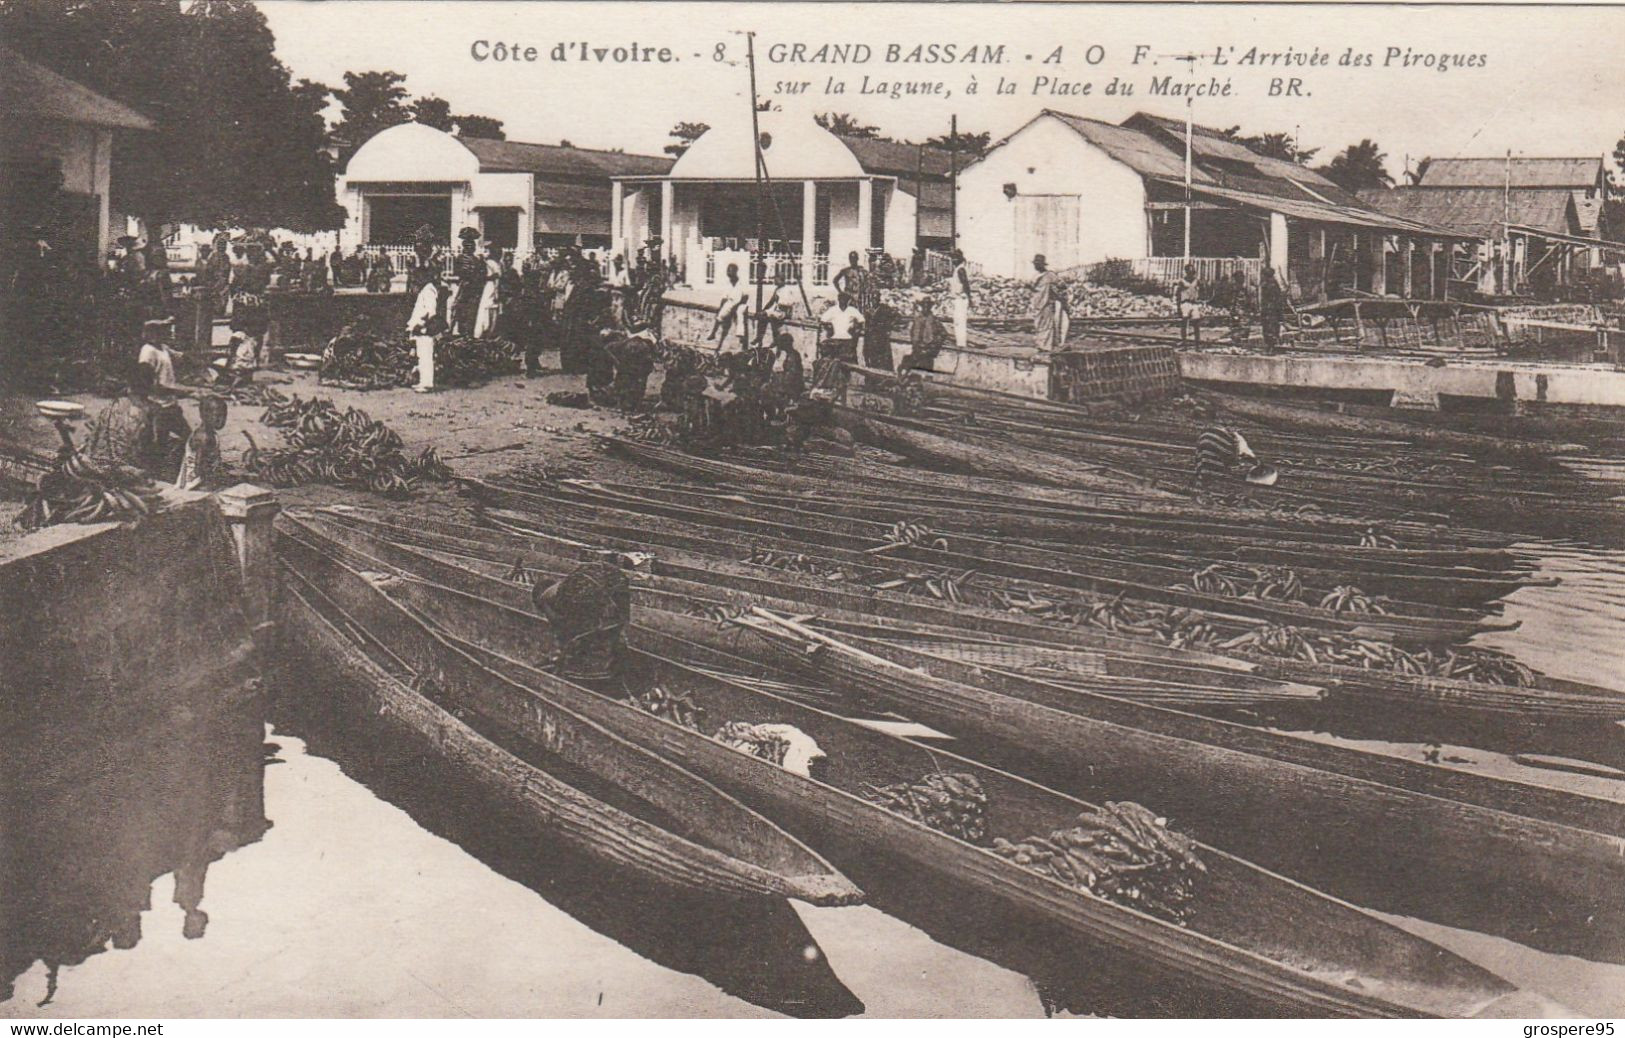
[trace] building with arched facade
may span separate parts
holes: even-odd
[[[663,173],[671,167],[672,159],[578,148],[456,136],[420,123],[405,123],[377,133],[354,152],[337,184],[337,197],[350,214],[339,240],[345,251],[371,247],[406,248],[415,230],[427,224],[442,244],[451,243],[462,226],[477,226],[483,239],[522,256],[537,248],[570,244],[600,248],[608,245],[611,232],[611,178],[618,175]]]
[[[611,238],[617,251],[630,256],[654,238],[660,238],[662,257],[676,260],[687,285],[715,285],[731,262],[761,278],[781,270],[810,289],[827,290],[832,268],[838,271],[850,251],[873,257],[881,252],[906,261],[916,247],[946,247],[950,239],[952,200],[947,153],[915,145],[837,136],[808,118],[769,111],[758,115],[767,186],[759,194],[751,123],[743,119],[705,131],[667,172],[614,176]],[[761,227],[766,262],[752,267]]]

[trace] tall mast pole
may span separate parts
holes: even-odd
[[[1510,169],[1511,149],[1506,150],[1503,201],[1503,245],[1502,268],[1502,292],[1508,292],[1511,288],[1511,275],[1513,267],[1512,244],[1510,233],[1510,189],[1511,173]]]
[[[751,117],[755,165],[754,174],[757,188],[756,209],[756,254],[762,265],[762,276],[756,276],[753,263],[751,275],[755,283],[756,314],[760,315],[763,309],[763,294],[766,262],[765,219],[766,201],[764,183],[765,159],[761,149],[754,50],[754,32],[747,32],[747,54],[749,70]]]
[[[957,177],[958,173],[957,158],[957,115],[951,115],[949,144],[950,162],[950,223],[951,249],[957,249]],[[918,226],[918,214],[916,220]]]

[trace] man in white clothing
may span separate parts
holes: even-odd
[[[718,305],[717,315],[709,338],[718,340],[719,347],[725,347],[731,334],[736,328],[740,350],[747,347],[746,316],[748,312],[749,292],[747,286],[741,283],[738,265],[730,263],[726,270],[726,282],[723,295]]]
[[[144,321],[142,335],[143,343],[139,352],[138,361],[153,368],[157,386],[172,390],[181,388],[174,371],[174,359],[184,355],[172,347],[173,329],[173,319]]]
[[[968,319],[971,297],[970,286],[963,253],[955,249],[951,256],[955,264],[950,276],[949,291],[952,302],[952,321],[955,346],[962,351],[968,347]]]
[[[446,331],[446,325],[439,267],[431,267],[428,272],[428,279],[419,290],[407,323],[407,332],[412,337],[417,354],[418,383],[414,388],[416,392],[425,393],[434,391],[434,347],[437,336]]]

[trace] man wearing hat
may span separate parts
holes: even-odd
[[[413,233],[413,249],[414,257],[407,271],[407,295],[414,299],[431,278],[431,271],[435,264],[435,248],[434,231],[429,225],[423,224]]]
[[[1065,286],[1054,272],[1048,270],[1046,257],[1040,254],[1033,257],[1033,265],[1039,275],[1034,284],[1029,307],[1029,314],[1034,324],[1034,342],[1037,349],[1052,352],[1061,349],[1066,337],[1069,319]]]
[[[172,347],[174,323],[170,318],[146,320],[143,324],[142,339],[138,361],[153,368],[156,386],[168,390],[177,390],[181,388],[175,374],[175,360],[185,355]]]
[[[461,249],[453,264],[453,275],[456,281],[456,293],[452,308],[451,324],[454,335],[472,336],[475,331],[481,297],[487,276],[486,262],[478,253],[479,231],[473,227],[465,227],[459,233]]]
[[[418,384],[413,388],[420,393],[430,393],[435,387],[434,350],[437,337],[446,331],[446,306],[438,268],[430,267],[425,271],[427,277],[414,300],[413,307],[407,323],[407,332],[412,338],[417,354]]]

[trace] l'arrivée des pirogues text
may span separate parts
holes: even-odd
[[[1068,49],[1073,59],[1094,67],[1108,62],[1108,49],[1099,43],[1075,42],[1033,52],[1007,44],[986,42],[896,42],[880,44],[828,41],[764,41],[759,54],[768,65],[964,65],[1057,64]],[[1485,68],[1489,57],[1481,52],[1450,51],[1397,44],[1375,50],[1219,44],[1198,58],[1211,67],[1302,69],[1339,67],[1445,71]],[[480,38],[470,42],[468,55],[477,62],[636,64],[667,64],[689,59],[730,61],[743,46],[737,41],[721,41],[687,55],[668,45],[642,41],[610,42],[574,40],[538,44]],[[1136,44],[1128,56],[1130,65],[1160,64],[1161,56],[1151,44]]]

